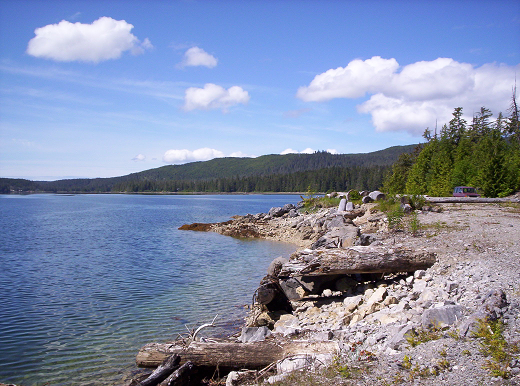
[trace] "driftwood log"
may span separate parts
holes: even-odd
[[[520,203],[520,199],[500,198],[473,197],[434,197],[424,196],[425,200],[430,203],[502,203],[513,202]]]
[[[198,367],[218,367],[224,369],[258,369],[289,356],[301,354],[337,354],[339,350],[337,342],[328,341],[324,342],[295,341],[284,342],[261,341],[263,342],[245,343],[221,342],[216,343],[210,342],[192,342],[187,348],[175,343],[150,343],[144,346],[139,352],[136,359],[137,365],[141,367],[155,367],[159,365],[169,356],[173,354],[180,354],[182,361],[191,361]]]
[[[166,380],[162,382],[159,386],[185,386],[189,385],[191,376],[194,372],[195,366],[192,362],[188,361],[172,373]]]
[[[401,248],[391,249],[381,247],[363,246],[356,246],[345,249],[329,249],[325,251],[316,251],[311,254],[305,254],[293,255],[292,260],[283,265],[278,277],[330,275],[338,274],[345,275],[364,273],[386,273],[409,272],[421,269],[426,269],[432,266],[436,260],[435,254],[431,252],[421,251],[415,251],[408,249]]]
[[[163,381],[178,368],[181,360],[180,355],[174,354],[165,359],[156,369],[150,376],[144,380],[139,382],[139,386],[155,386]]]

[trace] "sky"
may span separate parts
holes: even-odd
[[[320,0],[208,1],[21,0],[0,0],[0,177],[47,180],[120,176],[162,166],[223,157],[248,157],[296,152],[366,153],[394,146],[421,142],[423,131],[447,124],[455,107],[462,107],[468,121],[484,105],[495,114],[507,114],[516,75],[520,73],[520,2],[516,0],[471,1],[371,0],[358,1]]]

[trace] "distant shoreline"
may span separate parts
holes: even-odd
[[[6,195],[21,195],[44,194],[51,194],[64,196],[79,195],[113,194],[128,195],[307,195],[309,192],[59,192],[36,191],[32,192],[19,192],[3,193]],[[313,194],[321,195],[325,193],[318,192]]]

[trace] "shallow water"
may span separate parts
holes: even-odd
[[[190,327],[209,322],[218,313],[217,328],[205,332],[212,335],[225,335],[235,331],[245,314],[244,305],[249,304],[260,279],[264,276],[269,262],[276,256],[289,254],[296,249],[294,245],[258,240],[236,239],[213,233],[180,231],[176,228],[185,223],[226,221],[234,214],[267,212],[270,207],[297,202],[300,197],[292,195],[254,195],[154,196],[132,195],[81,195],[71,196],[49,195],[0,195],[0,217],[2,224],[0,238],[0,382],[30,385],[106,385],[117,383],[124,372],[133,367],[136,353],[144,343],[172,339]]]

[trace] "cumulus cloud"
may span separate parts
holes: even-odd
[[[244,157],[251,158],[256,158],[256,156],[246,154],[241,151],[237,151],[230,154],[229,157],[246,158]]]
[[[168,163],[182,163],[198,161],[204,161],[216,158],[225,157],[224,153],[218,150],[209,148],[200,148],[192,151],[185,149],[181,149],[179,150],[173,149],[166,151],[163,157],[163,160]]]
[[[214,109],[221,109],[225,112],[230,107],[239,104],[247,104],[250,98],[249,93],[238,86],[233,86],[226,90],[226,89],[221,86],[210,83],[207,83],[203,88],[191,87],[185,91],[185,103],[183,107],[186,111],[189,111],[197,109],[205,110]]]
[[[132,160],[137,162],[138,161],[144,161],[146,158],[146,156],[142,154],[140,154],[136,155],[136,156],[132,158]]]
[[[216,158],[229,157],[241,157],[239,158],[248,157],[255,158],[255,156],[249,155],[240,151],[233,152],[229,155],[225,155],[222,151],[205,147],[207,148],[202,148],[191,151],[186,149],[173,149],[166,151],[163,157],[163,161],[168,163],[179,164],[190,162],[201,161],[205,161]]]
[[[290,154],[312,154],[316,152],[315,150],[311,148],[307,148],[301,151],[295,150],[291,148],[287,148],[289,149],[286,149],[280,153],[281,155]],[[326,151],[329,153],[334,154],[338,154],[337,150],[335,149],[327,149]]]
[[[213,56],[202,49],[196,46],[187,50],[184,55],[183,61],[180,63],[179,67],[196,66],[204,66],[210,68],[212,68],[216,66],[219,60]]]
[[[50,24],[35,30],[35,37],[29,41],[27,49],[28,54],[36,57],[50,59],[57,61],[81,61],[97,63],[106,60],[119,58],[123,52],[128,51],[135,55],[143,53],[145,49],[149,49],[153,46],[147,37],[142,43],[136,36],[131,33],[133,26],[124,20],[115,20],[109,17],[101,17],[90,24],[74,23],[64,20],[57,24]]]
[[[461,63],[449,58],[438,58],[432,61],[421,61],[401,67],[395,59],[384,59],[377,56],[364,61],[356,59],[343,68],[332,69],[316,76],[309,85],[298,89],[297,97],[305,101],[325,101],[336,98],[359,98],[371,93],[370,99],[358,105],[358,112],[372,115],[372,121],[377,131],[406,131],[416,135],[421,135],[426,127],[433,127],[437,121],[441,124],[448,122],[455,107],[463,107],[468,115],[484,106],[497,113],[506,109],[509,103],[516,72],[520,71],[520,65],[514,66],[492,63],[477,67],[467,63]]]

